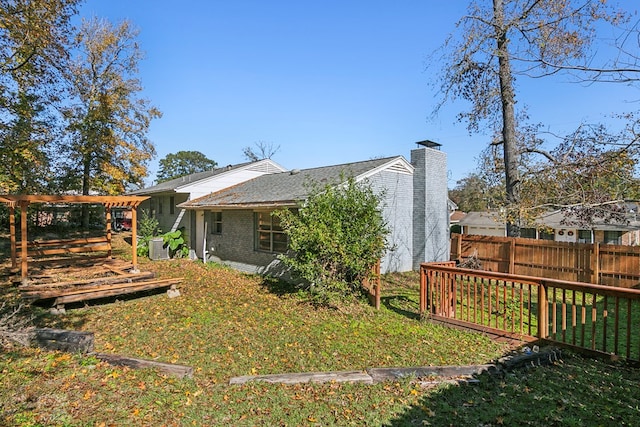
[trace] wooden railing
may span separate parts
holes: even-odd
[[[528,339],[535,338],[620,357],[640,362],[640,290],[621,288],[583,283],[458,268],[451,263],[421,264],[420,273],[420,313],[435,320],[514,338]]]
[[[640,246],[632,246],[559,242],[532,239],[453,234],[451,240],[451,252],[450,259],[462,261],[474,255],[482,266],[482,270],[530,276],[542,276],[556,279],[631,288],[640,285]]]

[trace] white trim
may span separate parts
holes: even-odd
[[[184,183],[184,185],[176,186],[173,192],[182,192],[183,189],[211,181],[218,180],[228,175],[236,174],[236,173],[244,171],[258,171],[257,167],[266,167],[268,170],[271,166],[274,170],[272,173],[276,173],[276,171],[285,172],[288,170],[269,159],[264,159],[257,162],[250,163],[241,167],[236,167],[224,172],[198,180]]]
[[[355,181],[358,182],[368,178],[380,172],[387,170],[398,173],[410,175],[414,173],[415,168],[402,156],[399,156],[386,163],[368,171],[355,177]]]

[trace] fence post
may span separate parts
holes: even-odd
[[[510,239],[509,252],[509,274],[515,274],[515,239],[511,238],[513,239]]]
[[[381,294],[381,279],[380,275],[381,271],[381,262],[379,259],[374,266],[375,282],[374,280],[375,286],[375,292],[374,296],[375,300],[374,306],[376,310],[380,310]]]
[[[420,315],[424,315],[426,308],[426,294],[427,290],[426,281],[426,270],[424,265],[420,265],[420,283],[419,312]]]
[[[548,334],[548,299],[547,297],[546,286],[544,282],[540,282],[538,289],[538,314],[538,335],[537,333],[538,338],[543,339],[547,338]]]
[[[599,246],[600,246],[598,242],[594,242],[592,245],[593,251],[591,261],[592,278],[591,283],[600,284],[599,276],[600,256],[600,250]]]

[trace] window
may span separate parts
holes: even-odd
[[[537,237],[537,230],[534,228],[522,228],[520,231],[520,238],[536,239]]]
[[[210,233],[213,234],[222,234],[222,212],[210,212],[209,215],[209,225]]]
[[[605,244],[620,245],[621,243],[622,232],[620,231],[604,231],[604,239],[603,243]]]
[[[284,253],[287,248],[287,237],[280,224],[279,218],[272,216],[270,212],[255,212],[256,246],[256,250],[271,252]]]
[[[555,240],[555,235],[553,231],[549,232],[549,231],[542,230],[539,234],[539,239],[542,240],[548,240],[552,241]]]
[[[592,234],[591,230],[578,230],[578,240],[577,238],[578,243],[593,243],[592,240]]]
[[[174,196],[170,196],[169,199],[169,212],[172,216],[175,212],[175,198]]]

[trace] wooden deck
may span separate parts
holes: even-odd
[[[131,263],[110,258],[83,259],[79,264],[76,260],[70,264],[65,263],[64,259],[51,261],[38,266],[38,270],[34,270],[34,275],[29,278],[29,285],[19,286],[21,297],[29,302],[50,305],[59,311],[64,310],[65,304],[75,303],[133,294],[158,289],[169,288],[170,296],[179,296],[176,286],[181,282],[183,278],[157,279],[154,273],[135,270]]]

